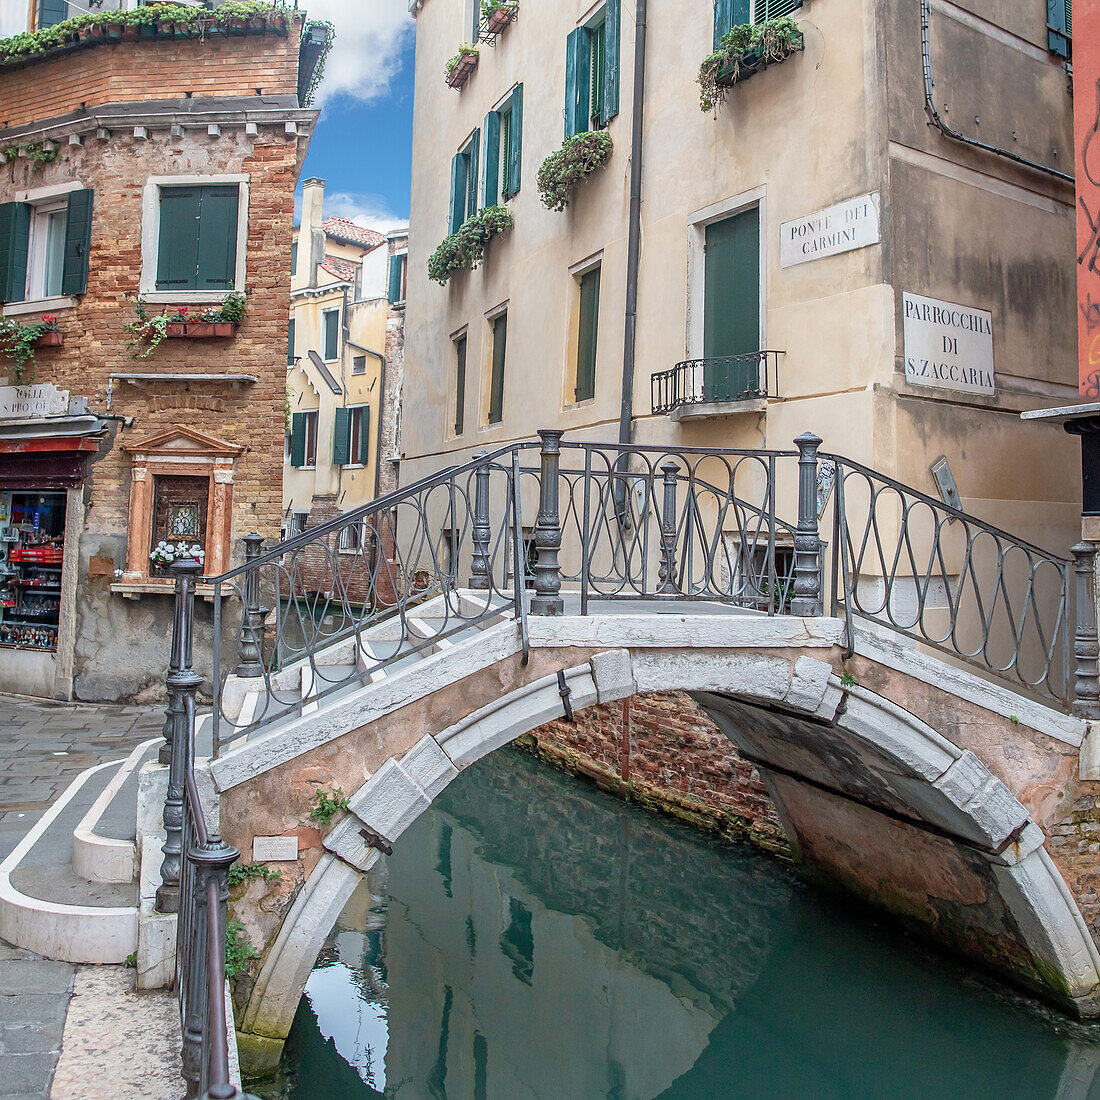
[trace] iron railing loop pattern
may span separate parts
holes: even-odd
[[[654,374],[651,379],[651,408],[654,415],[666,414],[685,406],[744,401],[760,398],[778,396],[778,364],[781,351],[762,350],[741,355],[709,357],[682,361],[668,370]]]
[[[821,456],[835,471],[833,613],[889,629],[1001,678],[1018,688],[1068,704],[1072,697],[1072,639],[1069,624],[1071,563],[979,519],[851,460],[833,455]]]

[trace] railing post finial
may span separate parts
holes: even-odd
[[[791,607],[794,616],[815,617],[823,615],[823,599],[821,587],[821,544],[818,525],[818,451],[823,439],[807,431],[794,440],[799,451],[798,526],[794,538],[795,563],[794,568],[795,577],[794,594]]]
[[[675,558],[677,525],[676,512],[676,496],[679,465],[671,460],[660,467],[663,475],[663,495],[661,519],[661,561],[659,569],[659,594],[670,595],[680,592],[675,580],[676,562]]]
[[[541,460],[540,502],[534,537],[538,558],[535,568],[535,594],[531,601],[531,614],[543,616],[558,616],[564,612],[564,602],[560,595],[561,575],[558,556],[561,544],[561,532],[559,514],[560,442],[564,432],[557,429],[542,429],[538,433],[542,442]],[[524,584],[523,577],[515,577],[515,585]]]
[[[1088,719],[1100,719],[1100,643],[1097,630],[1095,573],[1097,548],[1093,543],[1080,542],[1071,549],[1075,559],[1076,589],[1076,631],[1074,641],[1075,671],[1072,705],[1074,715]]]
[[[166,837],[163,847],[161,883],[156,892],[156,909],[162,913],[178,912],[182,855],[183,805],[187,770],[194,755],[193,733],[189,716],[194,714],[194,698],[203,681],[192,669],[193,650],[195,582],[204,567],[196,561],[176,561],[171,567],[175,577],[174,648],[179,661],[166,678],[170,701],[169,714],[172,722],[171,749],[167,794],[163,815]]]
[[[255,678],[263,675],[262,641],[263,637],[263,623],[268,610],[260,605],[259,569],[250,569],[244,574],[242,619],[240,639],[239,658],[236,675],[242,678]],[[247,566],[263,553],[264,538],[255,532],[243,538],[245,549],[245,565]]]
[[[491,567],[489,553],[492,534],[489,511],[490,467],[484,460],[488,457],[488,452],[479,452],[472,457],[474,461],[484,463],[479,465],[475,473],[475,490],[473,524],[472,530],[473,548],[470,583],[469,587],[474,590],[491,590]]]

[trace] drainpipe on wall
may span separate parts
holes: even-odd
[[[636,6],[631,145],[630,154],[630,189],[624,345],[618,443],[629,444],[632,440],[632,432],[637,319],[637,304],[640,258],[643,124],[643,110],[645,78],[647,22],[647,0],[637,0]],[[617,509],[621,516],[625,510],[625,480],[618,480],[615,491]],[[620,455],[619,468],[626,469],[626,457]]]

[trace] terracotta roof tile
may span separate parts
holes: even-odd
[[[360,266],[353,261],[332,257],[328,257],[320,266],[335,277],[344,282],[354,283]]]
[[[322,227],[326,234],[342,241],[363,246],[368,249],[372,249],[384,243],[386,237],[377,231],[362,227],[347,219],[331,216],[322,221]]]

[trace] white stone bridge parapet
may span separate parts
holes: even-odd
[[[1100,1009],[1100,955],[1077,900],[1097,885],[1094,874],[1059,861],[1046,842],[1071,805],[1097,785],[1078,780],[1078,756],[1087,724],[933,658],[863,634],[847,661],[842,619],[701,613],[702,608],[662,606],[649,612],[531,619],[526,666],[520,626],[510,615],[345,698],[321,704],[283,727],[237,745],[206,765],[221,796],[221,831],[248,859],[256,836],[299,836],[299,861],[282,864],[284,883],[250,885],[234,908],[265,955],[238,1019],[242,1050],[258,1065],[277,1055],[322,942],[360,877],[464,767],[564,713],[558,672],[562,672],[574,712],[649,692],[690,691],[744,755],[755,762],[777,808],[793,852],[809,873],[839,884],[1013,979],[1090,1017]],[[350,791],[348,813],[322,836],[309,817],[316,789]],[[328,654],[335,667],[350,658],[346,644]],[[237,695],[247,707],[249,683],[241,681]],[[431,622],[433,604],[418,613]]]

